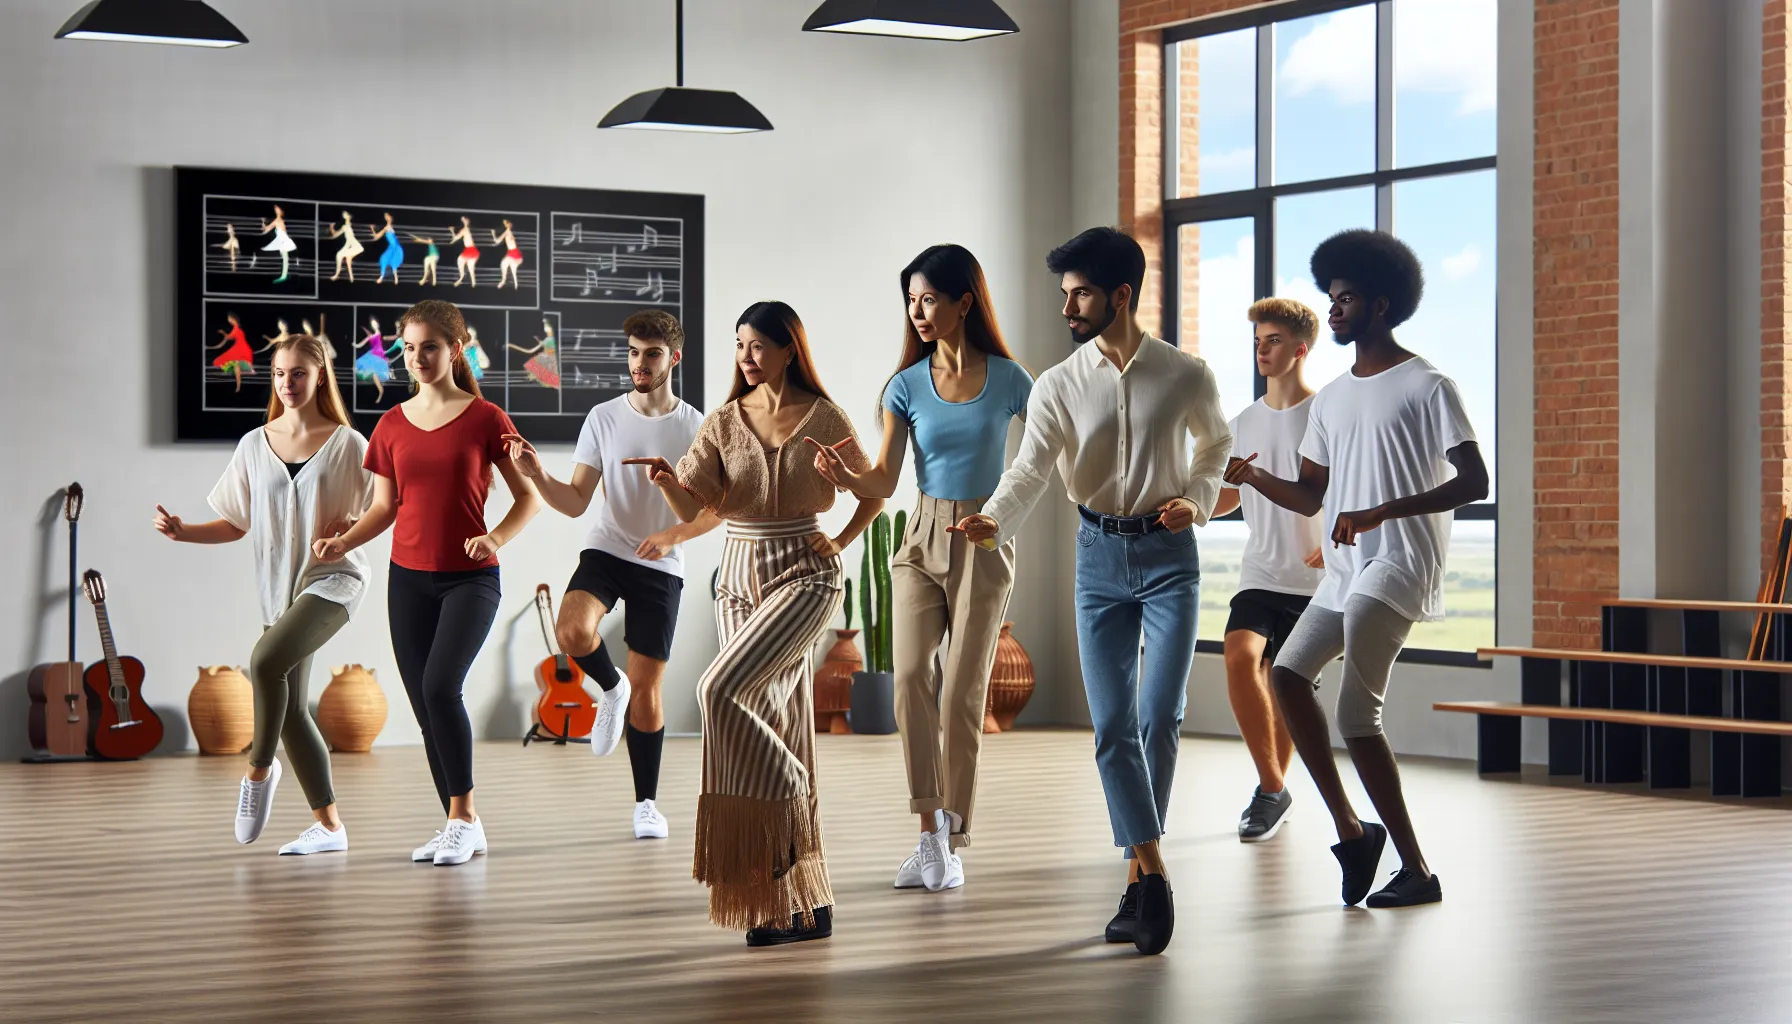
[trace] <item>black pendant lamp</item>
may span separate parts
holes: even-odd
[[[804,23],[803,30],[958,41],[1017,33],[1019,28],[994,0],[825,0]]]
[[[54,38],[154,43],[221,48],[235,46],[248,42],[248,38],[226,18],[201,0],[91,0],[63,25]]]
[[[758,109],[738,94],[730,91],[684,88],[683,36],[684,32],[683,0],[676,0],[676,85],[637,93],[617,104],[598,124],[598,128],[625,128],[734,134],[771,130],[773,126]]]

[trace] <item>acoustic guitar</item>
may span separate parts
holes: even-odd
[[[539,584],[535,596],[536,608],[549,655],[537,665],[534,676],[540,694],[534,709],[536,728],[530,731],[559,743],[587,738],[595,723],[596,713],[595,703],[583,687],[586,674],[561,651],[554,636],[551,588],[546,584]]]
[[[76,655],[76,607],[80,590],[77,577],[76,530],[85,497],[80,483],[73,483],[66,489],[63,513],[69,529],[68,656],[66,662],[41,664],[29,674],[27,690],[30,700],[28,730],[30,746],[54,759],[87,757],[88,753],[88,712],[82,680],[83,668]]]
[[[164,728],[159,718],[142,697],[141,689],[145,676],[144,666],[137,658],[117,655],[105,602],[107,589],[100,573],[90,569],[84,575],[84,589],[95,610],[105,658],[88,667],[84,675],[90,713],[88,744],[90,753],[99,758],[109,760],[126,760],[139,758],[155,750],[163,738]]]

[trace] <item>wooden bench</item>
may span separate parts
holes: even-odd
[[[1792,674],[1792,661],[1743,661],[1704,654],[1654,654],[1631,651],[1489,646],[1476,652],[1483,661],[1505,656],[1521,658],[1521,703],[1453,702],[1434,704],[1435,711],[1477,714],[1480,771],[1490,773],[1518,771],[1523,717],[1548,720],[1550,774],[1579,774],[1589,783],[1649,781],[1651,788],[1685,788],[1691,785],[1691,732],[1711,733],[1711,790],[1714,795],[1777,796],[1781,794],[1781,736],[1792,735],[1792,723],[1780,721],[1780,676]],[[1668,602],[1667,606],[1685,611],[1686,602]]]

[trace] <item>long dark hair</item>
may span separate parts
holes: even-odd
[[[736,330],[743,326],[749,326],[782,349],[794,349],[793,357],[786,370],[787,379],[801,387],[831,401],[815,370],[804,326],[795,311],[787,304],[776,300],[757,302],[749,306],[737,319]],[[728,401],[738,400],[755,386],[748,385],[736,360],[733,383]]]
[[[933,290],[956,302],[968,293],[974,298],[964,323],[965,340],[971,346],[991,355],[1009,359],[1014,358],[1005,343],[996,319],[985,276],[978,261],[968,249],[956,244],[932,245],[918,255],[902,270],[899,287],[905,303],[903,348],[897,372],[930,357],[937,347],[937,341],[923,341],[905,310],[912,279],[917,273],[924,277]]]

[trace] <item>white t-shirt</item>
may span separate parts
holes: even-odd
[[[254,553],[264,627],[273,625],[301,594],[308,593],[344,606],[352,616],[362,598],[370,566],[364,546],[333,562],[317,562],[311,545],[334,520],[358,520],[372,498],[373,475],[362,467],[368,442],[351,427],[340,426],[294,477],[268,444],[264,428],[255,428],[238,441],[230,463],[207,499],[218,516],[247,533]]]
[[[682,550],[676,546],[657,561],[639,558],[635,553],[641,542],[651,535],[679,524],[679,520],[640,466],[621,466],[622,459],[659,456],[674,464],[690,449],[704,416],[682,400],[668,413],[654,418],[636,411],[625,395],[593,407],[585,419],[573,456],[574,461],[599,470],[604,493],[587,535],[586,546],[636,564],[683,577]]]
[[[1342,373],[1312,398],[1307,431],[1299,454],[1331,470],[1324,512],[1327,539],[1339,513],[1369,509],[1388,501],[1432,490],[1454,475],[1445,453],[1461,444],[1476,440],[1455,383],[1423,358],[1416,357],[1366,379]],[[1444,617],[1442,589],[1452,516],[1450,512],[1391,520],[1359,536],[1355,546],[1324,545],[1326,573],[1311,603],[1340,612],[1349,596],[1360,594],[1378,599],[1411,621],[1435,621]]]
[[[1280,507],[1253,488],[1246,487],[1240,497],[1241,507],[1250,532],[1242,557],[1239,590],[1255,589],[1311,597],[1323,577],[1323,571],[1306,566],[1305,559],[1320,543],[1324,528],[1321,515],[1303,516]],[[1241,458],[1258,455],[1253,464],[1274,476],[1289,480],[1299,479],[1301,462],[1299,447],[1305,435],[1314,395],[1289,408],[1277,411],[1260,398],[1232,420],[1233,456]]]

